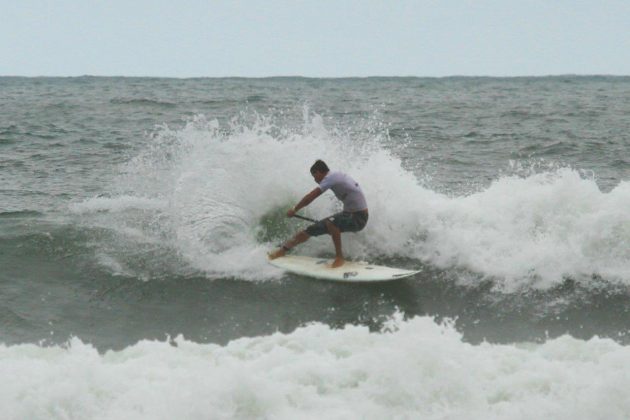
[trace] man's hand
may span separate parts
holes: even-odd
[[[317,187],[309,193],[303,197],[301,201],[292,208],[287,211],[287,217],[293,217],[297,212],[299,210],[307,206],[317,197],[322,194],[322,192],[319,187]]]

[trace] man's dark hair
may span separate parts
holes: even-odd
[[[329,169],[325,162],[321,160],[317,160],[312,166],[310,169],[311,174],[312,174],[317,171],[320,172],[324,173],[329,172]]]

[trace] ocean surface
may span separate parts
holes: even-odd
[[[533,78],[187,79],[82,77],[74,78],[0,77],[0,374],[0,402],[3,419],[383,419],[626,419],[630,412],[630,77],[537,77]],[[342,236],[346,258],[422,270],[412,278],[380,284],[340,284],[283,273],[267,263],[265,254],[307,223],[285,217],[285,211],[315,186],[308,169],[319,158],[356,178],[366,194],[371,217],[365,231]],[[302,212],[319,219],[337,211],[340,203],[328,192]],[[295,250],[300,255],[333,256],[330,238],[319,236]]]

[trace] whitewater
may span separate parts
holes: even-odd
[[[199,419],[264,418],[283,419],[378,419],[382,418],[473,419],[520,419],[543,418],[568,419],[624,419],[630,411],[626,390],[630,383],[627,367],[630,361],[630,350],[608,339],[579,340],[565,336],[541,344],[500,345],[485,343],[476,346],[465,343],[450,323],[437,324],[428,316],[405,320],[399,315],[389,320],[382,332],[372,333],[363,326],[349,326],[336,330],[318,323],[302,327],[288,335],[277,333],[267,336],[235,340],[224,346],[194,343],[180,336],[168,341],[142,341],[121,351],[109,351],[101,355],[91,346],[75,338],[62,347],[44,348],[31,344],[0,348],[0,370],[5,378],[15,378],[9,388],[4,387],[0,397],[5,418],[171,419],[176,418]]]

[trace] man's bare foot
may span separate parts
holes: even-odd
[[[331,265],[331,268],[337,268],[342,266],[345,262],[343,258],[338,257],[337,256]]]
[[[271,260],[284,256],[286,253],[285,249],[283,248],[278,248],[278,249],[272,252],[268,253],[268,258]]]

